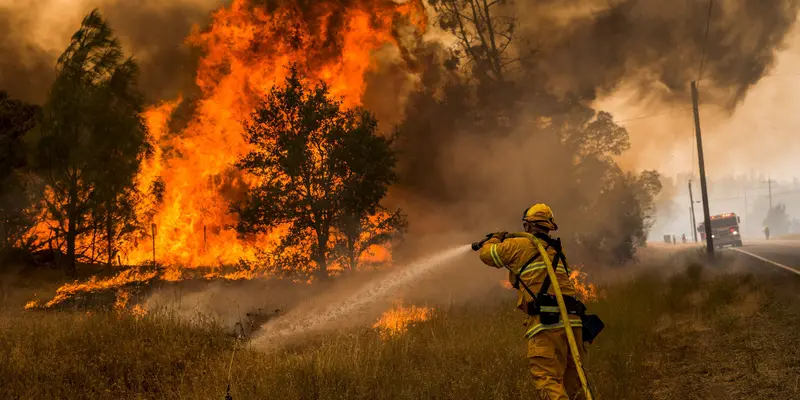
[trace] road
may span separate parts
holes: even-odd
[[[758,240],[754,241],[745,241],[743,248],[726,248],[722,251],[737,251],[744,256],[753,258],[757,265],[772,269],[777,273],[800,276],[800,241],[796,240]]]

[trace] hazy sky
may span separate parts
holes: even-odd
[[[701,127],[703,134],[707,174],[712,177],[732,174],[761,174],[778,179],[789,180],[798,175],[800,167],[800,113],[797,109],[800,105],[800,32],[795,28],[790,35],[786,48],[780,51],[774,68],[748,92],[745,99],[731,115],[714,106],[701,106]],[[627,101],[629,94],[623,89],[599,99],[597,106],[611,112],[628,127],[632,140],[632,149],[621,159],[626,166],[637,168],[656,168],[668,176],[691,171],[697,172],[696,145],[694,141],[694,124],[691,107],[691,99],[687,96],[685,106],[673,106],[633,104]],[[702,101],[702,81],[699,94]]]

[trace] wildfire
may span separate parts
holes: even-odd
[[[126,309],[128,302],[130,298],[130,292],[124,289],[117,291],[116,296],[116,300],[114,304],[114,309],[118,311],[123,311]]]
[[[143,115],[154,141],[154,157],[145,161],[136,183],[145,194],[160,184],[163,190],[160,203],[153,195],[137,212],[148,228],[146,233],[123,245],[118,263],[129,265],[160,265],[160,280],[175,281],[186,278],[185,269],[203,267],[217,268],[256,258],[259,251],[269,252],[279,244],[282,228],[268,234],[244,238],[235,232],[236,216],[229,212],[231,201],[239,199],[247,189],[249,178],[233,167],[234,162],[249,149],[243,135],[243,125],[253,109],[274,84],[283,82],[289,64],[294,63],[310,80],[321,80],[327,83],[333,95],[343,97],[343,107],[359,106],[366,87],[365,74],[376,67],[372,54],[387,46],[400,46],[396,36],[400,26],[409,26],[422,33],[428,25],[422,0],[412,0],[402,5],[385,0],[323,1],[284,1],[271,8],[250,0],[233,0],[230,5],[215,11],[208,29],[194,29],[186,42],[203,51],[195,80],[202,94],[194,100],[178,99],[153,106]],[[145,274],[135,271],[112,278],[65,285],[45,307],[55,306],[76,293],[120,287],[135,280],[142,282],[155,278],[155,272]],[[243,270],[229,273],[211,272],[205,278],[250,279],[266,275],[265,271]],[[368,262],[385,262],[391,259],[389,248],[373,246],[361,258]],[[191,116],[181,115],[184,125],[173,132],[172,117],[185,111],[181,106],[191,109]],[[50,223],[46,221],[34,230],[46,238]],[[91,239],[84,238],[83,248],[90,246]],[[38,302],[27,308],[38,308]]]
[[[570,278],[575,288],[577,296],[583,301],[587,302],[599,299],[596,285],[587,282],[587,274],[582,271],[582,267],[579,265],[571,266]]]
[[[588,275],[582,271],[581,265],[571,266],[570,278],[575,288],[578,297],[580,297],[582,301],[593,301],[599,298],[598,292],[595,284],[587,282]],[[514,289],[513,285],[507,280],[505,279],[499,282],[503,288],[510,289]]]
[[[27,309],[32,309],[41,307],[50,308],[62,303],[78,294],[106,291],[118,291],[118,295],[115,307],[122,301],[120,295],[124,297],[124,301],[123,308],[127,301],[128,293],[122,290],[126,285],[137,283],[147,283],[156,278],[159,272],[155,271],[143,272],[137,269],[130,269],[121,272],[112,278],[104,279],[98,279],[94,277],[85,282],[75,282],[70,284],[66,284],[57,289],[56,296],[51,300],[41,305],[35,300],[28,302],[25,307]]]
[[[130,313],[132,315],[136,318],[141,318],[147,315],[148,311],[146,308],[138,304],[136,304],[131,308]]]
[[[294,63],[311,79],[326,81],[334,96],[343,96],[345,107],[360,105],[365,88],[364,75],[374,67],[373,53],[383,47],[397,43],[394,35],[396,24],[403,21],[424,30],[426,24],[422,2],[414,1],[402,5],[380,0],[362,0],[346,6],[338,2],[314,2],[307,6],[288,1],[269,11],[246,0],[235,0],[231,5],[215,12],[210,29],[203,31],[196,30],[186,41],[203,50],[196,81],[203,95],[197,102],[193,117],[181,132],[169,132],[166,123],[180,100],[155,107],[144,115],[158,142],[156,161],[145,166],[140,177],[142,186],[147,187],[159,177],[165,182],[164,205],[152,219],[157,228],[155,244],[158,263],[183,267],[211,266],[237,263],[239,259],[252,259],[257,249],[268,250],[275,247],[279,233],[243,240],[232,228],[237,218],[229,212],[230,200],[240,197],[248,180],[231,166],[248,148],[243,136],[242,124],[257,103],[275,83],[281,83],[287,75],[287,64]],[[129,254],[130,263],[145,263],[152,259],[152,244],[142,240]]]
[[[432,317],[433,310],[426,307],[417,307],[415,306],[405,307],[401,305],[400,304],[385,312],[377,322],[372,327],[379,330],[381,338],[385,340],[402,335],[407,332],[409,325],[419,322],[423,322],[428,320]]]

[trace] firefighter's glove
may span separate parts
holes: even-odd
[[[508,234],[508,232],[497,232],[491,234],[491,238],[500,240],[501,242],[505,240]]]

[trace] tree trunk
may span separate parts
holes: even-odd
[[[348,243],[348,250],[349,266],[351,271],[355,271],[357,268],[356,245],[357,237],[352,236],[348,235],[347,239]]]
[[[111,199],[107,201],[106,220],[107,249],[107,266],[111,268],[113,261],[113,221],[113,212],[114,214],[113,205],[114,201]]]
[[[65,272],[69,275],[74,275],[76,271],[76,256],[75,251],[77,231],[77,226],[76,222],[77,216],[77,189],[74,184],[69,191],[68,210],[67,215],[68,221],[68,225],[66,234],[67,256],[66,262],[64,266]]]
[[[97,228],[95,224],[92,225],[94,225],[92,229],[92,238],[91,257],[92,263],[96,263],[97,259],[96,253],[95,248],[96,250],[96,242]]]
[[[317,236],[318,248],[317,250],[316,261],[319,268],[318,272],[318,276],[320,280],[324,280],[328,278],[327,265],[327,245],[329,238],[327,234],[318,231]]]

